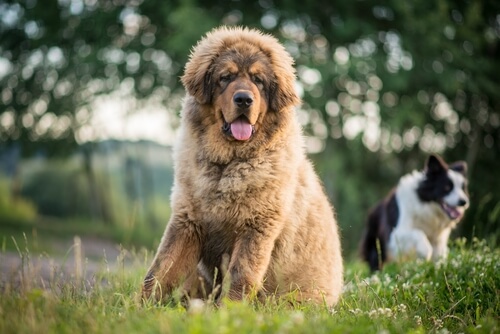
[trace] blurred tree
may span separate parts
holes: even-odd
[[[428,152],[442,153],[447,160],[466,159],[470,166],[472,205],[461,232],[467,235],[498,232],[500,216],[500,180],[497,175],[500,166],[500,4],[496,1],[373,1],[338,1],[330,3],[289,0],[232,1],[206,0],[143,1],[139,0],[64,0],[43,2],[35,0],[12,1],[0,0],[0,82],[1,88],[0,143],[22,142],[24,155],[42,148],[52,154],[70,153],[81,140],[81,127],[92,115],[91,103],[98,95],[121,89],[141,99],[157,95],[169,106],[176,92],[181,93],[178,78],[192,46],[207,30],[219,24],[241,24],[259,28],[279,36],[296,60],[300,88],[303,94],[304,104],[298,113],[308,136],[307,144],[325,181],[325,185],[337,208],[348,248],[354,248],[360,233],[365,211],[392,186],[401,174],[422,166]]]
[[[314,157],[337,206],[351,248],[358,240],[361,223],[365,210],[389,189],[401,174],[422,166],[426,155],[431,152],[442,153],[447,160],[464,159],[468,162],[473,203],[466,220],[461,226],[462,234],[486,236],[493,231],[497,239],[500,223],[500,194],[497,174],[500,166],[500,47],[500,3],[493,1],[445,1],[379,2],[369,1],[325,3],[286,1],[262,13],[264,18],[271,14],[276,28],[287,41],[297,60],[300,80],[304,89],[304,109],[309,110],[308,130],[311,135],[322,140],[321,145],[316,141],[312,142],[320,153]]]

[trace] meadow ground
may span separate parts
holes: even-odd
[[[101,244],[98,249],[105,249],[100,257],[87,247],[81,247],[82,240],[75,238],[74,243],[62,257],[31,252],[28,240],[17,241],[15,254],[5,249],[0,252],[0,333],[255,333],[496,333],[500,333],[500,249],[491,247],[484,241],[461,239],[453,242],[449,259],[437,264],[422,262],[389,265],[380,273],[369,275],[366,266],[356,261],[346,261],[346,286],[340,303],[332,308],[323,305],[297,304],[292,297],[285,300],[272,300],[262,303],[248,301],[235,303],[226,302],[221,306],[194,301],[186,308],[174,301],[167,305],[138,303],[138,293],[141,281],[153,254],[145,251],[129,251],[110,245]]]

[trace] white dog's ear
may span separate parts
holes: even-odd
[[[431,154],[427,160],[425,169],[426,173],[431,174],[437,173],[441,171],[446,170],[448,167],[444,161],[437,155],[432,155]]]
[[[458,161],[451,163],[449,166],[450,169],[465,175],[467,172],[467,163],[464,161]]]

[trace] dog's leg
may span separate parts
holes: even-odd
[[[201,249],[201,232],[195,223],[185,219],[181,219],[177,216],[172,219],[167,228],[152,264],[144,280],[142,288],[142,298],[146,300],[152,297],[153,299],[158,301],[162,300],[171,293],[174,288],[180,286],[181,282],[192,276],[196,270],[196,266],[200,259]]]
[[[448,229],[443,230],[436,240],[435,244],[433,246],[432,260],[435,261],[440,260],[438,259],[446,258],[448,254],[448,247],[447,245],[450,233],[451,233],[451,228],[446,228]]]
[[[429,261],[433,253],[433,248],[426,235],[421,231],[417,229],[405,229],[403,230],[395,231],[390,237],[389,246],[392,257],[397,260],[407,257],[417,256]]]
[[[261,227],[259,228],[247,227],[246,230],[236,242],[230,261],[228,268],[229,275],[225,275],[230,281],[229,290],[227,294],[228,298],[234,300],[240,300],[246,295],[257,292],[262,288],[263,280],[270,262],[275,240],[278,234],[277,229],[272,226]]]

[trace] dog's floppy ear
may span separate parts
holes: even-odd
[[[426,173],[431,174],[437,173],[441,171],[446,170],[448,167],[444,161],[438,156],[433,154],[429,156],[427,160],[425,169]]]
[[[300,99],[297,94],[294,85],[289,83],[281,83],[277,80],[271,81],[269,92],[269,104],[271,109],[275,111],[279,111],[289,106],[294,106],[300,104]]]
[[[219,49],[223,44],[220,40],[220,38],[209,32],[206,36],[201,39],[192,50],[188,62],[186,63],[184,73],[181,80],[188,94],[194,97],[199,104],[207,104],[212,102],[213,91],[215,86],[213,80],[213,65],[219,54]]]
[[[458,161],[451,163],[449,166],[450,169],[465,175],[467,171],[467,163],[464,161]]]
[[[269,94],[269,105],[271,110],[279,111],[292,106],[296,106],[300,104],[301,100],[297,93],[295,86],[296,78],[294,64],[294,60],[281,44],[273,37],[268,35],[260,35],[267,42],[261,46],[261,50],[265,53],[270,61],[273,74],[270,81]]]
[[[213,92],[214,85],[213,81],[213,77],[211,68],[211,63],[204,63],[196,64],[196,61],[192,57],[186,65],[184,75],[180,78],[183,84],[188,93],[194,97],[198,103],[202,104],[206,104],[211,103]]]

